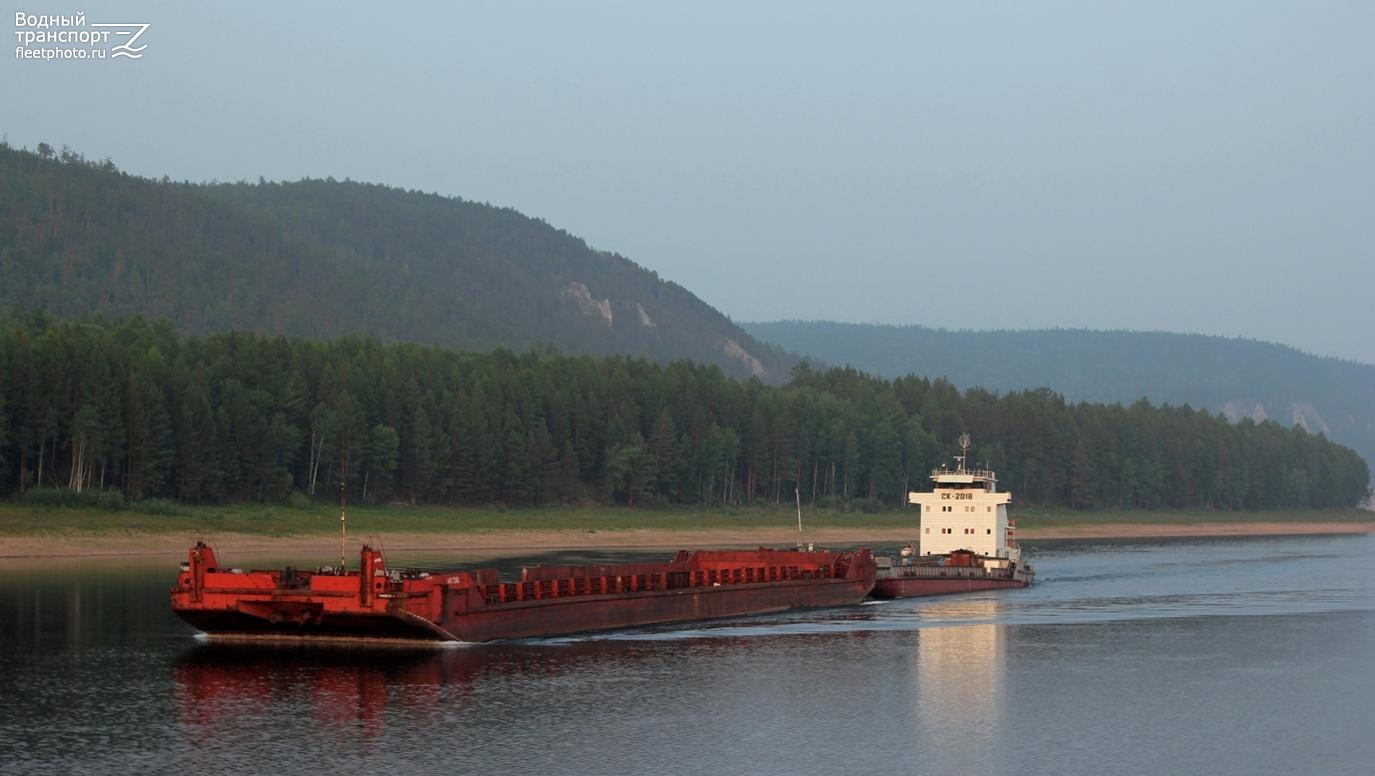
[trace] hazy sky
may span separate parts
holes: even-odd
[[[14,146],[65,145],[138,174],[207,180],[349,177],[512,206],[660,272],[738,320],[799,318],[971,328],[1084,327],[1192,331],[1281,341],[1317,353],[1375,362],[1375,2],[702,3],[673,3],[203,4],[178,3],[18,4],[5,15],[86,10],[89,22],[149,22],[142,60],[42,61],[0,56],[0,129]]]

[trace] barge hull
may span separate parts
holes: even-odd
[[[439,625],[463,641],[547,637],[559,635],[782,612],[797,609],[834,607],[858,604],[869,592],[872,582],[863,580],[828,580],[804,583],[767,583],[699,589],[670,590],[640,594],[630,597],[607,596],[597,600],[568,598],[529,602],[474,612]]]
[[[493,568],[432,573],[388,570],[379,550],[363,547],[357,571],[325,567],[313,572],[294,569],[247,571],[221,568],[212,549],[202,543],[193,547],[170,594],[172,611],[211,638],[243,640],[422,641],[476,642],[543,637],[857,604],[871,592],[877,575],[876,561],[868,550],[845,553],[775,550],[682,552],[666,563],[524,568],[517,582],[501,582]]]
[[[873,583],[861,579],[792,583],[773,583],[639,593],[628,596],[569,597],[515,603],[469,612],[434,623],[393,610],[344,613],[325,612],[305,622],[284,617],[264,617],[229,608],[217,610],[189,609],[175,611],[179,616],[211,638],[229,640],[302,640],[319,641],[400,640],[477,642],[512,639],[539,638],[656,625],[785,612],[789,610],[857,605],[868,593]]]

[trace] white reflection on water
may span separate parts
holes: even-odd
[[[947,597],[922,610],[925,617],[947,627],[926,627],[913,634],[911,681],[916,685],[909,697],[913,752],[936,751],[958,741],[969,752],[967,764],[972,769],[983,762],[1001,732],[999,723],[1005,706],[1001,698],[1005,691],[1005,651],[1010,630],[991,624],[998,619],[999,598],[968,600]],[[950,625],[962,621],[982,624]]]

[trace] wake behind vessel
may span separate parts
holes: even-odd
[[[357,571],[335,566],[306,571],[291,568],[247,571],[221,566],[213,549],[201,542],[190,550],[170,596],[173,612],[214,639],[326,639],[377,642],[459,641],[469,642],[549,636],[859,603],[875,585],[876,562],[867,548],[845,553],[760,549],[748,551],[682,551],[665,563],[524,568],[516,581],[501,581],[495,569],[426,572],[389,569],[381,551],[364,545]]]
[[[1006,513],[1012,494],[998,491],[996,474],[987,468],[966,466],[970,438],[966,433],[960,437],[961,455],[955,457],[956,468],[941,467],[931,472],[932,492],[909,492],[909,503],[918,505],[920,517],[920,537],[917,547],[905,547],[897,562],[887,557],[878,558],[878,575],[872,595],[876,598],[897,598],[1026,586],[1034,579],[1034,570],[1022,560],[1021,551],[1015,537],[1015,523]]]

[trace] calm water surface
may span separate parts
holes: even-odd
[[[1031,589],[878,603],[850,608],[554,640],[412,652],[289,648],[227,648],[201,643],[165,607],[176,566],[128,562],[0,563],[0,773],[342,772],[405,773],[1074,773],[1375,774],[1375,536],[1038,544],[1032,548],[1040,583]]]

